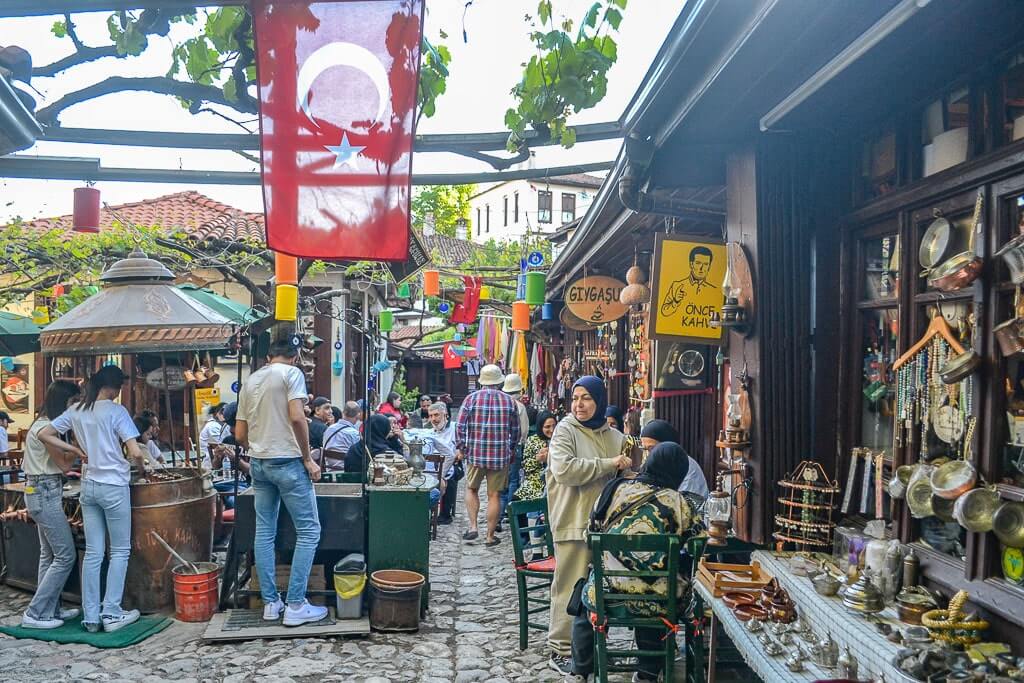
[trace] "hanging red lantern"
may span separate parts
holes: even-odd
[[[78,232],[95,233],[99,232],[100,220],[100,191],[92,186],[74,188],[73,207],[73,230]]]

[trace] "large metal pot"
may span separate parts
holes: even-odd
[[[1002,257],[1010,272],[1012,282],[1019,285],[1024,283],[1024,234],[1020,234],[1012,239],[996,252],[996,256]]]
[[[1015,548],[1024,548],[1024,502],[1004,502],[996,511],[993,518],[993,531],[997,537],[1004,545]]]
[[[1024,318],[1016,317],[1000,324],[992,330],[1001,351],[1004,356],[1010,356],[1024,351]]]
[[[154,530],[184,558],[192,561],[207,562],[211,559],[216,492],[213,488],[210,474],[187,468],[171,468],[160,472],[175,479],[131,483],[132,515],[132,546],[125,586],[125,606],[148,613],[163,611],[173,607],[174,603],[172,568],[178,564],[150,534]]]

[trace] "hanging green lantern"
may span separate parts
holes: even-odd
[[[409,283],[403,283],[397,286],[397,296],[400,298],[406,299],[411,297],[411,289]]]
[[[379,314],[378,323],[379,321],[379,330],[382,332],[388,332],[392,331],[394,322],[394,313],[390,310],[382,310]]]
[[[525,302],[532,306],[542,305],[545,301],[546,275],[544,272],[536,271],[532,271],[525,274]]]

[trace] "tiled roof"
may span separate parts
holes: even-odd
[[[390,334],[389,339],[390,344],[406,349],[410,348],[413,342],[420,340],[421,336],[425,336],[438,330],[443,329],[443,326],[424,326],[421,334],[420,326],[416,324],[394,329]]]
[[[264,217],[262,213],[245,212],[217,201],[194,191],[186,191],[151,199],[109,207],[100,207],[100,229],[109,229],[121,219],[142,226],[158,226],[173,231],[182,230],[195,239],[254,240],[262,241],[264,237]],[[44,218],[26,222],[27,226],[43,230],[52,229],[70,229],[72,225],[72,215],[66,215],[55,218]]]
[[[577,186],[581,187],[598,188],[603,184],[605,178],[585,173],[577,173],[550,177],[544,180],[553,184],[557,184]],[[534,179],[539,183],[542,179]]]
[[[424,242],[436,262],[440,265],[458,265],[469,259],[476,252],[482,247],[470,241],[436,233],[432,235],[424,236]]]

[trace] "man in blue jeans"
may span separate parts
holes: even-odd
[[[299,352],[288,339],[272,344],[267,364],[248,378],[240,391],[234,435],[237,441],[248,449],[254,493],[256,524],[254,548],[257,573],[264,605],[263,620],[276,621],[284,611],[283,626],[295,626],[322,620],[327,614],[327,608],[310,605],[306,599],[308,579],[321,532],[313,483],[320,479],[320,468],[310,457],[308,426],[303,408],[308,400],[303,373],[295,364]],[[295,525],[296,540],[288,586],[286,607],[275,585],[275,542],[280,505],[283,501]]]

